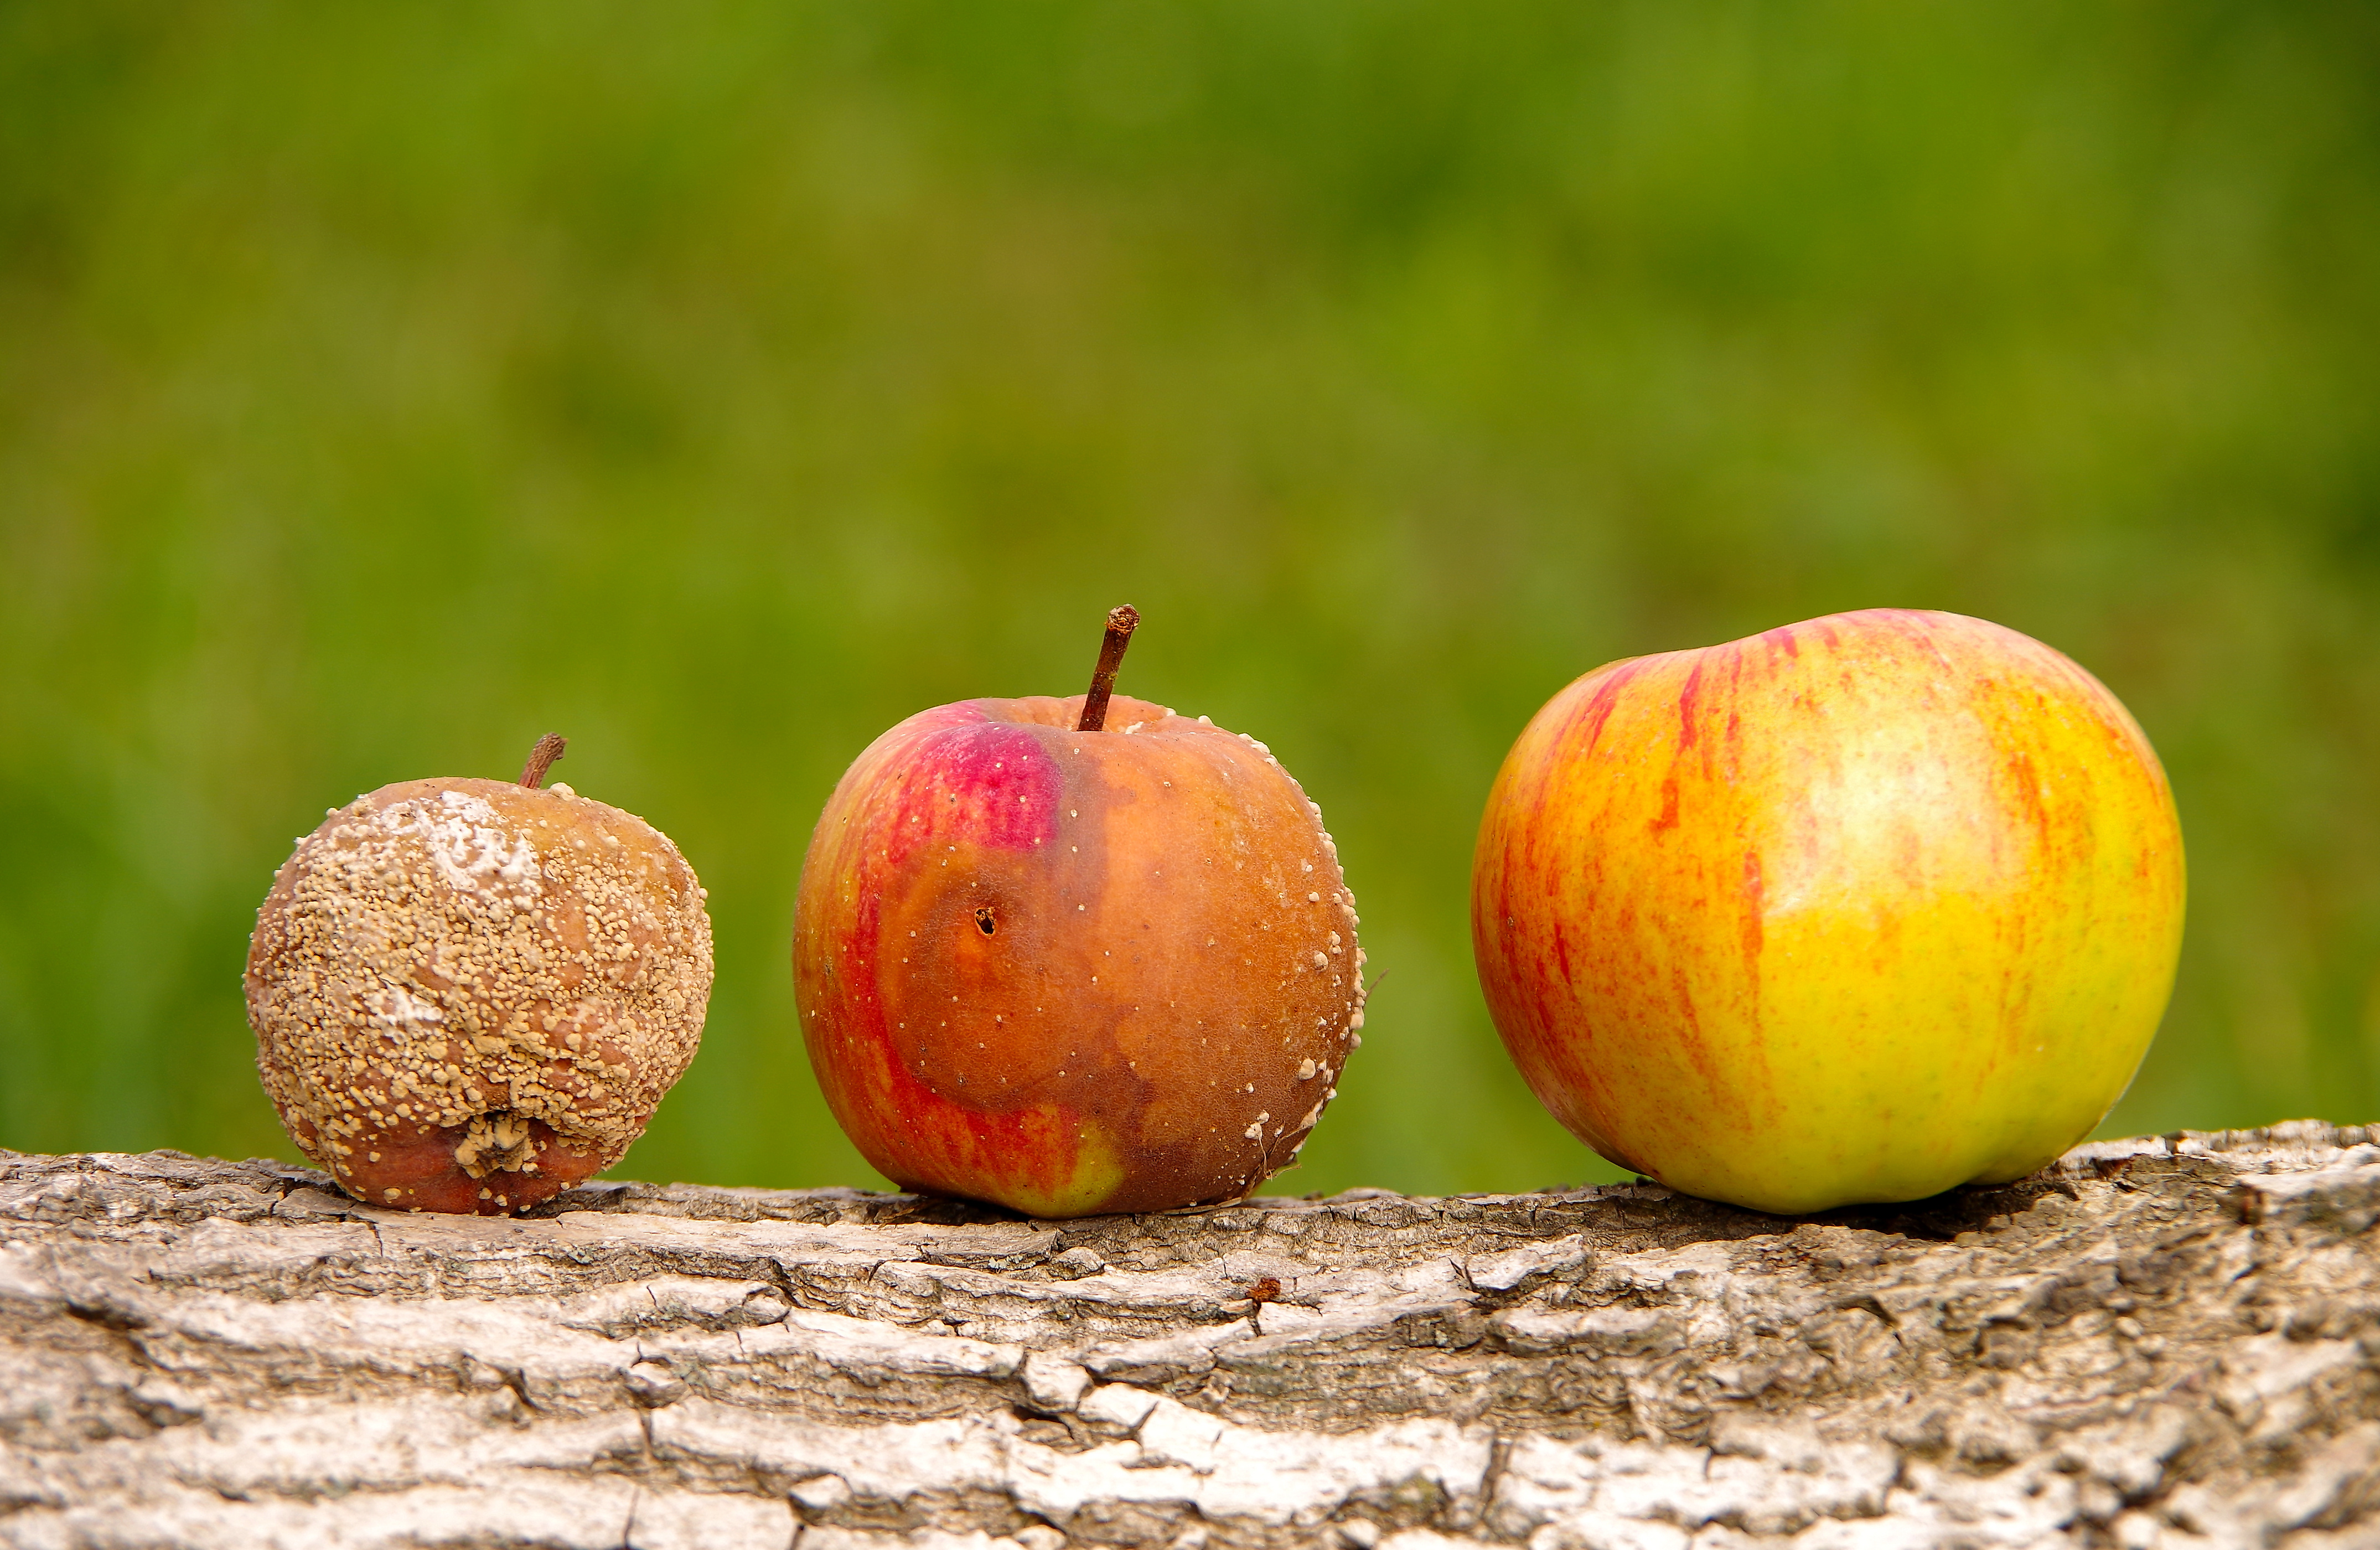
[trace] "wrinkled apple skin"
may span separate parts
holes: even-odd
[[[1481,982],[1494,1021],[1534,1091],[1563,1124],[1606,1158],[1687,1192],[1782,1214],[1922,1197],[1970,1181],[2005,1181],[2036,1170],[2088,1133],[2122,1093],[2154,1034],[2170,991],[2184,916],[2184,857],[2176,810],[2154,751],[2124,707],[2083,669],[2042,643],[1988,622],[1941,613],[1871,609],[1803,622],[1724,645],[1614,663],[1576,680],[1541,709],[1513,747],[1491,791],[1475,856],[1472,923]]]
[[[360,1201],[395,1209],[497,1215],[526,1209],[619,1160],[698,1050],[712,974],[711,937],[700,884],[669,838],[634,815],[570,792],[475,778],[396,782],[331,812],[276,873],[252,937],[244,985],[263,1085],[298,1147]]]
[[[868,1163],[905,1188],[990,1202],[1046,1218],[1162,1209],[1243,1196],[1294,1155],[1330,1094],[1362,1018],[1354,908],[1318,811],[1260,744],[1158,706],[1117,696],[1100,733],[1075,732],[1081,698],[969,701],[917,714],[878,738],[843,776],[816,829],[803,868],[793,950],[797,1006],[808,1053],[831,1108]]]

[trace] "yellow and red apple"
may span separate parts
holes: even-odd
[[[2184,856],[2175,806],[2152,746],[2115,696],[2059,652],[1998,625],[1945,613],[1876,609],[1810,620],[1723,645],[1617,662],[1576,680],[1538,712],[1511,751],[1490,794],[1475,860],[1472,926],[1481,982],[1494,1022],[1532,1088],[1560,1121],[1607,1159],[1687,1192],[1780,1214],[1920,1198],[1962,1183],[2009,1181],[2043,1166],[2095,1126],[2124,1091],[2153,1037],[2170,991],[2184,916]]]
[[[1165,1209],[1244,1196],[1293,1156],[1327,1104],[1363,1020],[1354,905],[1318,809],[1259,742],[1135,699],[1114,698],[1095,730],[1080,729],[1087,697],[969,701],[920,712],[878,738],[844,774],[820,818],[803,866],[793,952],[797,1005],[808,1050],[832,1110],[868,1163],[905,1188],[981,1200],[1046,1217]]]

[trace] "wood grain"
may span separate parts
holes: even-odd
[[[741,1547],[1377,1544],[1704,1550],[1788,1541],[1806,1550],[2016,1545],[2358,1550],[2380,1544],[2380,1282],[2368,1227],[2380,1214],[2380,1147],[2365,1130],[2312,1124],[2087,1146],[2030,1180],[1909,1206],[1780,1220],[1633,1186],[1493,1197],[1265,1200],[1211,1213],[1040,1224],[915,1196],[601,1185],[571,1190],[519,1221],[401,1214],[356,1204],[305,1170],[180,1155],[0,1156],[0,1545]]]

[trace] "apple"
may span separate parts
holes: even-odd
[[[1473,878],[1473,941],[1487,1006],[1513,1059],[1553,1116],[1606,1159],[1689,1193],[1783,1214],[1924,1197],[1963,1183],[2010,1181],[2040,1168],[2090,1131],[2123,1092],[2153,1036],[2170,991],[2184,917],[2184,854],[2174,804],[2153,748],[2119,700],[2068,657],[2005,627],[1947,613],[1879,609],[1826,616],[1720,645],[1617,662],[1581,677],[1554,697],[1523,731],[1492,787],[1480,833]]]
[[[1329,1100],[1364,1019],[1355,908],[1318,809],[1259,741],[1110,690],[1136,614],[1114,610],[1089,695],[966,701],[917,713],[875,739],[842,777],[818,823],[802,869],[792,951],[798,1011],[808,1051],[831,1109],[868,1162],[904,1188],[988,1202],[1042,1218],[1161,1210],[1242,1198],[1294,1157]]]
[[[522,1211],[619,1159],[696,1053],[713,971],[704,891],[672,843],[638,817],[542,781],[565,739],[541,738],[518,783],[464,778],[396,782],[334,810],[277,872],[252,936],[245,985],[262,1083],[298,1147],[360,1201],[395,1209],[493,1214]]]

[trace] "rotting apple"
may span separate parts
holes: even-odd
[[[1876,609],[1810,620],[1720,646],[1616,662],[1571,683],[1536,715],[1510,752],[1489,797],[1475,859],[1472,929],[1481,982],[1493,1019],[1528,1082],[1556,1117],[1605,1158],[1684,1191],[1780,1214],[1922,1197],[1968,1181],[2008,1181],[2041,1167],[2091,1129],[2120,1095],[2151,1042],[2171,988],[2184,914],[2184,859],[2175,805],[2151,745],[2121,703],[2082,668],[2046,645],[1992,623],[1944,613]]]
[[[698,1048],[713,970],[704,891],[670,840],[636,816],[543,781],[565,739],[540,738],[520,780],[419,779],[386,786],[331,812],[278,871],[252,937],[245,984],[262,1082],[298,1148],[360,1200],[389,1208],[497,1214],[522,1210],[615,1162],[638,1135]]]
[[[878,738],[844,775],[819,821],[802,869],[793,948],[797,1008],[808,1050],[830,1107],[868,1162],[905,1188],[993,1202],[1041,1217],[1161,1210],[1244,1197],[1295,1155],[1329,1101],[1364,1019],[1355,906],[1318,811],[1262,743],[1148,702],[1109,695],[1136,614],[1113,611],[1089,695],[968,701],[918,713]]]

